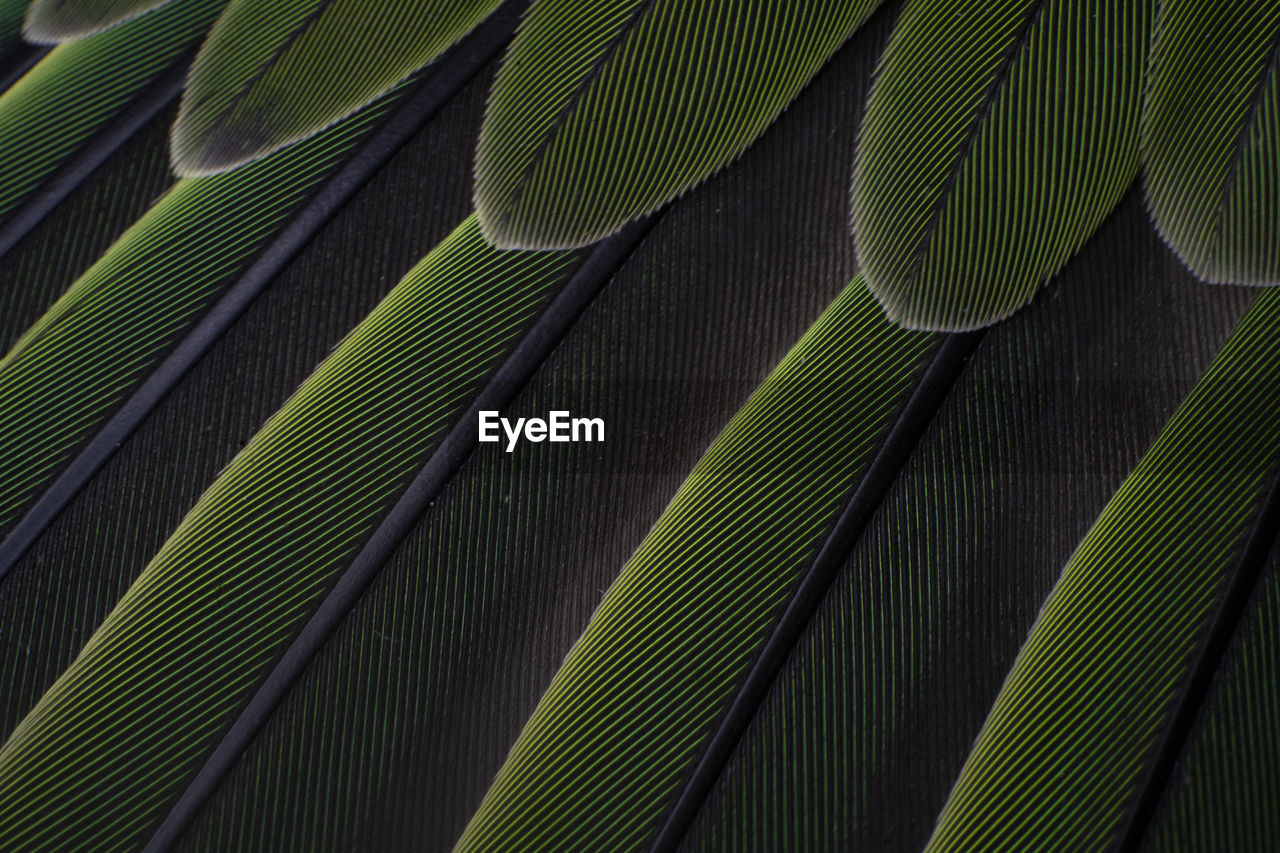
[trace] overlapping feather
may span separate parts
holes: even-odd
[[[0,223],[25,201],[79,148],[94,145],[97,137],[132,107],[169,69],[197,44],[227,0],[181,0],[162,10],[107,32],[58,46],[0,96]]]
[[[1280,696],[1280,545],[1269,554],[1255,590],[1218,669],[1142,846],[1143,850],[1160,851],[1187,849],[1265,850],[1280,835],[1280,813],[1273,807],[1280,797],[1280,729],[1275,718]]]
[[[1209,0],[1164,0],[1151,65],[1144,120],[1145,183],[1151,215],[1162,236],[1196,274],[1210,283],[1280,284],[1280,247],[1274,224],[1280,217],[1280,34],[1280,7],[1268,1],[1216,2]]]
[[[36,539],[4,578],[0,605],[0,730],[10,732],[62,673],[204,491],[261,426],[408,270],[469,214],[469,147],[482,112],[487,75],[477,75],[438,116],[433,116],[274,277],[270,284],[208,349]],[[164,172],[166,125],[159,127],[159,162]],[[440,173],[427,177],[418,171],[424,159],[436,165]]]
[[[23,34],[28,41],[53,44],[85,37],[105,30],[171,2],[185,2],[185,0],[32,0],[27,10]]]
[[[1156,5],[1061,0],[911,0],[898,22],[872,96],[853,175],[853,229],[864,271],[729,424],[609,590],[462,836],[460,847],[717,845],[763,820],[777,845],[847,844],[851,817],[812,781],[812,749],[783,754],[795,773],[753,777],[784,737],[819,738],[829,720],[778,723],[804,703],[752,705],[829,651],[798,635],[830,577],[877,508],[955,476],[952,443],[925,435],[931,481],[910,465],[895,492],[891,482],[938,404],[942,423],[981,423],[975,443],[1010,439],[1003,413],[1037,411],[1044,442],[1073,439],[1064,388],[1027,402],[1017,384],[986,400],[965,382],[942,404],[961,341],[902,329],[880,315],[930,329],[976,328],[1011,314],[1051,280],[1110,212],[1148,154],[1147,196],[1161,234],[1202,278],[1267,284],[1275,279],[1276,17],[1268,3],[1164,3],[1140,136],[1139,113]],[[173,845],[194,817],[193,848],[267,839],[238,795],[254,790],[297,818],[303,787],[272,787],[301,760],[289,739],[311,736],[298,702],[316,704],[354,647],[295,642],[297,632],[383,521],[456,419],[578,262],[578,256],[495,249],[585,245],[661,207],[742,153],[878,4],[864,0],[811,4],[622,0],[594,6],[535,0],[496,80],[477,152],[476,214],[395,289],[222,474],[0,752],[0,847]],[[934,847],[1134,844],[1218,824],[1242,839],[1265,837],[1262,822],[1209,816],[1227,787],[1258,803],[1272,791],[1256,762],[1232,779],[1169,783],[1169,767],[1213,767],[1225,719],[1241,714],[1249,743],[1266,745],[1265,690],[1241,693],[1239,671],[1258,672],[1272,595],[1267,573],[1239,631],[1234,623],[1274,509],[1277,302],[1265,294],[1075,553],[1018,661],[943,813]],[[449,5],[441,18],[430,1],[233,0],[194,66],[172,140],[179,172],[237,171],[179,183],[0,360],[2,523],[14,521],[258,250],[384,113],[364,106],[459,39],[498,5],[495,0]],[[31,33],[70,39],[0,100],[0,132],[17,141],[0,185],[0,213],[24,210],[35,223],[57,205],[62,190],[24,208],[56,173],[69,187],[120,151],[63,168],[102,127],[151,127],[137,107],[160,70],[173,64],[219,3],[39,0],[30,11]],[[1047,364],[1114,316],[1074,293],[995,330],[970,371],[1010,379]],[[858,782],[861,814],[915,771],[935,785],[957,769],[915,760],[926,741],[913,695],[869,680],[847,707],[884,687],[883,708],[855,724],[878,765]],[[485,519],[489,534],[545,551],[532,510],[506,524],[476,509],[522,478],[481,463],[423,530],[439,541],[459,518]],[[280,683],[249,699],[282,654],[327,660],[310,674],[259,750],[237,765],[258,718],[289,694]],[[1188,365],[1207,354],[1240,295],[1203,293],[1192,329],[1166,304],[1151,313],[1186,342]],[[895,637],[901,620],[942,618],[936,595],[870,608]],[[312,837],[351,846],[361,798]],[[1013,448],[977,455],[975,482],[1021,458]],[[894,646],[895,677],[920,682],[919,649]],[[37,257],[53,238],[23,225],[13,257]],[[423,647],[460,669],[487,663],[434,640]],[[850,654],[874,670],[889,653],[863,634]],[[1064,492],[1115,479],[1112,469],[1062,478]],[[897,534],[932,556],[918,513]],[[606,353],[607,316],[594,315],[588,353]],[[845,567],[838,589],[874,591],[872,578]],[[328,631],[359,598],[325,598]],[[1184,374],[1136,408],[1154,418]],[[1162,287],[1146,284],[1123,299],[1125,318]],[[1127,353],[1127,328],[1108,327],[1106,353]],[[388,820],[377,844],[421,840]],[[231,769],[232,790],[200,812],[213,784]],[[537,399],[553,400],[568,367],[560,362]],[[471,594],[462,580],[458,612],[500,599]],[[1131,461],[1138,434],[1118,439],[1116,457]],[[495,654],[517,663],[533,634]],[[39,552],[22,565],[23,590],[39,568]],[[412,609],[373,595],[372,612]],[[1234,636],[1221,673],[1211,651]],[[1016,588],[1031,614],[1040,587]],[[366,710],[416,711],[398,699]],[[1125,266],[1123,247],[1101,262]]]
[[[323,180],[342,164],[343,157],[374,129],[382,110],[371,110],[293,150],[233,174],[186,180],[175,185],[27,330],[0,361],[0,521],[6,533],[72,461],[76,453],[119,408],[249,266]]]
[[[709,449],[617,579],[535,711],[459,843],[458,850],[640,848],[652,845],[673,802],[759,651],[759,645],[795,593],[834,522],[881,450],[898,414],[916,388],[938,345],[935,336],[900,329],[885,321],[863,281],[855,280],[804,336]]]
[[[226,171],[306,138],[361,108],[440,55],[498,7],[502,0],[242,0],[233,0],[210,33],[190,71],[180,113],[173,127],[172,153],[175,172],[186,177]]]
[[[575,264],[571,254],[498,253],[484,245],[471,219],[420,264],[346,340],[234,461],[191,512],[69,668],[0,750],[0,846],[18,849],[32,844],[99,847],[139,843],[202,761],[209,739],[224,729],[243,694],[275,659],[355,548],[366,538],[435,445]],[[42,757],[53,749],[78,770],[73,774],[51,773]],[[129,801],[119,800],[123,780],[128,780]]]
[[[1011,320],[989,331],[843,566],[708,796],[685,845],[692,850],[763,848],[777,850],[920,849],[1041,606],[1073,549],[1248,307],[1250,292],[1201,289],[1151,232],[1138,192],[1131,192],[1115,216],[1066,268],[1051,294]],[[1123,379],[1114,374],[1115,363],[1126,365]]]
[[[952,792],[927,849],[1035,849],[1059,843],[1077,849],[1108,849],[1123,840],[1145,785],[1164,781],[1150,776],[1193,673],[1237,575],[1250,569],[1242,565],[1255,535],[1273,539],[1275,519],[1267,509],[1280,458],[1280,292],[1264,291],[1138,466],[1118,490],[1066,566],[1017,659]]]
[[[845,171],[857,123],[830,137],[831,120],[857,108],[856,102],[824,97],[871,68],[871,57],[845,55],[742,160],[664,213],[519,395],[501,409],[507,417],[539,416],[557,408],[605,421],[604,442],[560,443],[480,444],[406,537],[383,570],[196,817],[180,847],[187,850],[385,848],[447,849],[460,835],[529,714],[617,573],[711,441],[795,340],[845,284],[852,268],[852,249],[840,238],[844,189],[830,178]],[[761,241],[773,237],[758,255],[744,255],[734,247]],[[813,156],[805,143],[821,141],[830,145]],[[779,287],[779,281],[805,282],[805,288]],[[761,184],[760,165],[774,166]]]
[[[1136,175],[1139,163],[1139,119],[1154,0],[1120,3],[1103,0],[1008,0],[1004,2],[916,0],[906,6],[887,49],[869,102],[853,178],[852,227],[868,283],[894,320],[916,328],[955,330],[985,326],[1024,306],[1102,222]]]
[[[659,208],[740,154],[769,125],[848,36],[879,4],[879,0],[821,0],[817,2],[722,0],[619,0],[587,5],[571,0],[537,0],[529,10],[496,78],[476,155],[476,206],[485,235],[501,247],[560,248],[586,245]]]

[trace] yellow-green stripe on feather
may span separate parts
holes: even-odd
[[[938,336],[901,329],[887,322],[860,278],[848,286],[755,393],[709,449],[621,573],[540,702],[459,843],[458,850],[535,849],[638,849],[652,842],[682,782],[688,776],[758,652],[762,636],[781,614],[853,489],[866,472],[936,348]]]
[[[1229,646],[1141,849],[1148,851],[1224,850],[1235,851],[1267,850],[1280,836],[1280,810],[1275,807],[1280,798],[1280,731],[1275,710],[1280,707],[1280,545],[1270,553],[1252,599]]]
[[[233,168],[306,138],[358,110],[431,61],[464,36],[500,5],[501,0],[233,0],[209,35],[191,69],[179,116],[172,131],[172,154],[175,171],[184,176],[208,175]]]
[[[596,4],[573,0],[536,0],[517,32],[496,78],[477,149],[475,203],[487,237],[502,247],[559,248],[587,245],[662,206],[734,159],[766,129],[844,41],[879,6],[879,0],[764,0],[610,0]]]
[[[186,51],[192,50],[227,0],[183,0],[112,30],[57,47],[0,96],[0,219],[23,203],[74,152],[91,141]]]
[[[1102,513],[1065,568],[1004,685],[942,813],[928,850],[1104,849],[1118,842],[1140,791],[1144,770],[1155,757],[1191,668],[1280,463],[1280,291],[1262,292],[1221,352]]]
[[[231,174],[179,181],[49,308],[0,360],[0,531],[9,528],[68,463],[82,443],[97,430],[249,265],[362,140],[366,139],[397,100],[393,94],[378,105],[298,147]]]
[[[168,809],[254,687],[486,380],[577,264],[575,254],[499,252],[486,245],[472,216],[416,266],[279,410],[204,494],[70,666],[0,750],[0,849],[26,849],[35,843],[61,849],[106,849],[140,843]]]
[[[985,326],[1021,308],[1057,272],[1108,215],[1138,172],[1142,87],[1155,0],[909,0],[886,50],[863,123],[852,189],[852,227],[867,283],[893,319],[915,329],[960,330]]]
[[[1145,187],[1151,216],[1164,239],[1199,277],[1213,283],[1280,284],[1280,96],[1280,4],[1267,0],[1163,0],[1151,62],[1144,120]]]

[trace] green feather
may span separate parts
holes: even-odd
[[[809,84],[875,1],[535,0],[492,88],[469,217],[467,167],[487,76],[430,123],[418,109],[491,56],[515,5],[506,6],[416,84],[395,82],[449,47],[496,6],[390,0],[236,0],[205,45],[173,135],[179,168],[236,171],[172,182],[163,170],[164,103],[219,3],[181,0],[55,50],[0,98],[0,341],[17,343],[0,361],[0,527],[21,530],[0,543],[0,849],[445,849],[527,849],[921,848],[946,804],[933,846],[950,849],[1268,844],[1274,796],[1276,556],[1262,564],[1277,512],[1280,300],[1241,289],[1195,287],[1145,218],[1136,193],[1104,224],[1138,167],[1144,70],[1151,69],[1146,146],[1217,93],[1235,113],[1177,140],[1204,160],[1168,161],[1174,179],[1194,184],[1202,161],[1232,193],[1213,264],[1255,270],[1271,247],[1275,16],[1248,3],[1187,18],[1211,36],[1180,53],[1170,24],[1149,64],[1155,2],[896,0]],[[497,386],[517,417],[567,406],[609,421],[605,445],[472,446],[462,413]],[[658,209],[662,217],[589,255],[495,248],[580,245]],[[1056,274],[1060,278],[1034,308],[977,336],[948,337],[895,323],[965,329],[1009,314]],[[262,268],[261,296],[229,319],[225,294]],[[854,227],[865,275],[856,275],[847,217],[848,165],[855,162]],[[895,26],[865,124],[860,120],[870,69]],[[96,449],[123,413],[136,418],[116,448]],[[466,221],[402,280],[402,273],[464,216]],[[730,170],[665,206],[745,150]],[[65,486],[87,457],[103,467]],[[134,405],[160,379],[168,396]],[[1168,0],[1165,24],[1191,7]],[[587,304],[582,282],[608,286]],[[1244,9],[1238,36],[1222,22]]]
[[[517,399],[500,408],[512,415],[544,414],[548,405],[605,419],[607,439],[593,444],[521,444],[513,453],[482,443],[435,500],[363,599],[200,811],[182,842],[185,849],[334,849],[362,842],[369,847],[408,845],[436,850],[456,840],[523,723],[608,585],[709,443],[791,345],[849,279],[853,251],[842,237],[843,180],[856,132],[857,99],[843,97],[850,79],[868,79],[875,52],[849,50],[738,164],[664,213]],[[769,236],[777,241],[764,256],[741,249]],[[815,155],[803,143],[814,138],[826,143]]]
[[[475,205],[487,238],[502,247],[559,248],[587,245],[654,211],[734,159],[766,129],[841,44],[879,6],[879,0],[822,0],[815,2],[724,0],[614,0],[586,5],[575,0],[536,0],[519,28],[494,84],[476,155]]]
[[[886,322],[860,277],[821,316],[711,446],[616,580],[529,721],[459,843],[458,850],[531,849],[637,849],[652,843],[673,798],[705,747],[706,738],[757,655],[762,636],[787,604],[853,489],[864,476],[938,346],[938,336],[899,329]]]
[[[120,27],[55,48],[0,97],[0,219],[11,213],[46,181],[69,155],[88,144],[124,111],[177,60],[191,48],[225,4],[226,0],[182,0]]]
[[[189,0],[32,0],[27,13],[23,33],[28,41],[45,44],[54,44],[81,38],[98,33],[171,2],[182,2],[191,5]]]
[[[206,175],[231,169],[306,138],[359,109],[438,56],[466,34],[501,4],[498,0],[233,0],[213,29],[192,66],[171,141],[174,170],[182,176]]]
[[[606,423],[604,442],[562,443],[480,444],[428,509],[362,598],[194,820],[181,846],[187,850],[447,849],[460,835],[529,714],[614,578],[718,432],[842,286],[852,254],[839,234],[844,195],[839,180],[856,126],[846,128],[837,147],[815,158],[794,143],[849,106],[836,99],[815,115],[799,104],[738,165],[664,214],[518,396],[501,408],[506,416],[543,416],[552,408],[600,418]],[[779,239],[767,260],[737,250],[765,233]],[[814,232],[805,220],[818,195],[831,227]],[[773,164],[765,206],[754,164]],[[804,287],[778,287],[779,280],[804,282]]]
[[[1142,85],[1155,0],[1117,3],[1106,0],[912,0],[904,11],[886,51],[867,108],[853,177],[852,226],[868,285],[894,320],[914,328],[958,330],[987,326],[1025,305],[1077,250],[1113,208],[1137,173]]]
[[[1063,294],[987,334],[919,449],[857,545],[811,633],[802,637],[763,712],[752,717],[741,747],[701,808],[687,837],[678,825],[664,841],[683,838],[695,849],[844,849],[857,837],[869,846],[882,836],[854,834],[885,817],[914,813],[902,843],[925,842],[920,830],[937,812],[982,718],[1061,564],[1092,517],[1212,355],[1215,328],[1223,337],[1248,300],[1235,292],[1178,296],[1178,279],[1147,281],[1148,272],[1114,267],[1132,246],[1135,227],[1154,243],[1135,197],[1109,238],[1064,274]],[[825,406],[864,376],[893,378],[896,353],[871,343],[888,324],[861,283],[853,284],[860,312],[838,317],[839,304],[811,331],[713,446],[620,576],[531,718],[458,848],[641,849],[674,817],[721,730],[741,724],[730,719],[751,667],[759,667],[774,636],[785,637],[792,598],[833,520],[849,504],[862,472],[840,454],[857,454],[868,409],[849,404],[832,424]],[[1108,377],[1120,352],[1141,363],[1154,386],[1138,400],[1116,398]],[[865,337],[865,351],[845,355],[834,329]],[[1089,448],[1088,462],[1063,459],[1067,435]],[[933,687],[965,669],[974,675],[951,692]],[[915,750],[928,751],[941,765],[913,763]],[[1052,355],[1078,343],[1081,351],[1070,360]],[[1156,256],[1150,274],[1177,263]],[[852,399],[878,400],[869,389],[859,389]],[[833,436],[815,449],[810,436]],[[1147,301],[1163,302],[1156,317]],[[795,389],[786,404],[779,389]]]
[[[1058,845],[1073,849],[1102,849],[1117,843],[1141,792],[1145,771],[1159,755],[1161,734],[1177,711],[1183,687],[1235,572],[1280,464],[1280,291],[1261,294],[1221,352],[1102,513],[1065,568],[1016,661],[942,813],[928,850],[1037,849]]]
[[[303,145],[233,174],[179,181],[49,308],[42,318],[27,330],[0,361],[0,487],[0,529],[10,527],[64,468],[75,452],[110,417],[253,260],[361,140],[367,137],[394,98],[389,98],[379,108],[353,118]]]
[[[1161,251],[1136,191],[1132,192],[1091,243],[1065,268],[1053,291],[1011,320],[989,330],[844,564],[700,810],[685,847],[690,850],[921,850],[938,813],[1037,614],[1073,549],[1220,347],[1252,300],[1248,290],[1198,288],[1176,259]],[[1117,382],[1114,365],[1123,363],[1125,379]]]
[[[66,197],[0,259],[0,350],[7,352],[25,330],[35,323],[90,266],[173,185],[173,180],[168,168],[167,133],[176,110],[176,105],[161,112]]]
[[[1268,0],[1164,0],[1161,6],[1158,35],[1152,55],[1144,123],[1145,183],[1149,208],[1160,234],[1198,276],[1212,283],[1280,284],[1280,244],[1275,223],[1280,220],[1280,6]]]
[[[500,253],[486,246],[472,217],[421,262],[351,334],[244,449],[194,507],[74,662],[0,750],[0,847],[17,850],[35,844],[96,849],[137,842],[181,789],[181,782],[201,764],[210,739],[223,729],[243,690],[261,675],[419,466],[576,263],[572,254]],[[52,773],[40,757],[55,749],[72,774]],[[127,804],[117,799],[123,783],[130,791]]]
[[[1206,850],[1267,850],[1280,835],[1280,773],[1280,725],[1275,714],[1280,704],[1280,547],[1270,553],[1257,588],[1225,655],[1152,825],[1143,849],[1151,851]]]

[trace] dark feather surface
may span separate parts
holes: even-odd
[[[34,66],[0,101],[0,366],[0,588],[0,847],[7,849],[695,849],[1145,848],[1266,846],[1277,792],[1275,686],[1275,317],[1272,294],[1197,285],[1160,236],[1204,275],[1165,226],[1152,230],[1135,189],[1104,222],[1136,170],[1136,105],[1154,4],[1121,7],[1087,0],[891,3],[837,51],[875,2],[796,7],[721,0],[618,0],[590,8],[539,0],[489,89],[518,1],[462,36],[490,0],[455,7],[459,20],[407,21],[436,0],[234,0],[219,50],[230,76],[201,82],[218,176],[172,180],[164,138],[192,50],[220,5],[212,0],[40,0],[108,28],[42,53],[4,46],[7,4],[0,0],[0,82]],[[1154,66],[1166,99],[1145,140],[1186,139],[1168,172],[1187,174],[1187,151],[1238,166],[1223,268],[1255,269],[1279,244],[1266,229],[1275,76],[1257,28],[1204,40],[1209,59]],[[604,444],[476,444],[476,407],[524,417],[565,409],[606,423]],[[1220,144],[1240,123],[1188,121],[1197,86],[1237,74],[1246,53],[1263,83],[1222,90],[1252,110],[1234,155]],[[905,331],[883,317],[874,297],[920,312],[915,325],[965,329],[1013,311],[1054,276],[1035,306],[981,334]],[[463,41],[369,109],[359,106],[434,53],[415,24]],[[927,273],[925,301],[882,287],[896,251]],[[653,209],[659,212],[588,252],[505,252],[487,244],[582,245]],[[850,165],[856,163],[855,230],[873,282],[866,288],[847,229]],[[480,137],[479,221],[467,197],[476,137]],[[1226,20],[1199,0],[1170,0],[1163,8]],[[741,159],[696,188],[760,134],[798,91],[798,99]],[[859,127],[876,67],[870,123]]]
[[[242,278],[353,149],[377,128],[375,111],[276,159],[232,175],[176,184],[44,313],[17,341],[0,362],[0,399],[4,402],[0,449],[0,526],[11,539],[19,521],[81,456],[94,451],[91,441],[205,318]],[[8,545],[0,562],[0,575],[7,571],[17,550]]]
[[[176,108],[169,108],[155,117],[74,191],[0,257],[0,346],[7,352],[20,335],[27,329],[146,211],[173,182],[167,166],[167,132]]]
[[[1251,299],[1249,291],[1211,293],[1198,287],[1151,231],[1137,194],[1132,191],[1118,213],[1028,313],[990,331],[841,573],[722,776],[689,837],[689,849],[733,850],[759,843],[769,850],[921,849],[1002,682],[1054,581],[1092,521],[1201,373]],[[1112,372],[1117,359],[1127,366],[1123,379]],[[1133,253],[1142,263],[1119,263]]]
[[[550,406],[605,419],[604,445],[528,445],[511,454],[484,445],[429,510],[200,815],[182,849],[215,850],[237,847],[284,849],[449,849],[463,829],[527,716],[607,587],[715,434],[850,274],[851,248],[839,239],[840,187],[828,181],[853,139],[846,130],[819,160],[796,154],[840,126],[847,84],[834,74],[766,136],[759,149],[666,213],[509,410],[514,415],[543,415]],[[756,170],[765,162],[785,164],[763,185]],[[760,243],[763,235],[781,233],[788,239]]]
[[[29,4],[28,0],[0,0],[0,50],[7,54],[17,48],[23,19]]]
[[[196,366],[13,569],[0,598],[4,670],[10,673],[3,716],[9,730],[25,715],[71,659],[222,468],[352,327],[375,306],[395,282],[467,213],[469,146],[458,143],[478,127],[483,101],[484,83],[472,82],[441,115],[422,130],[279,277]],[[424,160],[439,164],[441,171],[426,180],[417,170]],[[432,203],[420,203],[425,192]]]
[[[1274,807],[1280,800],[1280,729],[1275,712],[1280,699],[1280,566],[1280,546],[1268,555],[1259,580],[1217,672],[1143,844],[1143,850],[1161,851],[1191,848],[1248,851],[1268,849],[1280,835],[1280,813]]]
[[[1111,847],[1140,829],[1145,799],[1165,783],[1164,760],[1181,749],[1180,718],[1199,703],[1206,675],[1216,669],[1218,639],[1235,629],[1238,599],[1247,593],[1278,524],[1274,488],[1280,469],[1280,378],[1279,291],[1265,290],[1258,295],[1221,350],[1095,522],[1066,565],[1009,674],[940,817],[929,848],[1037,847],[1056,842],[1079,848]]]

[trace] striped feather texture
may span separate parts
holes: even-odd
[[[268,418],[281,407],[313,370],[427,252],[446,237],[469,212],[471,142],[479,125],[489,75],[478,75],[439,116],[428,122],[270,284],[165,397],[21,557],[0,584],[0,731],[11,732],[62,673],[202,494]],[[159,164],[167,164],[166,125],[159,127]],[[419,168],[428,161],[439,170],[424,175]]]
[[[119,408],[230,287],[357,144],[375,128],[381,113],[395,100],[390,97],[381,110],[369,111],[295,149],[231,175],[186,180],[175,185],[45,312],[0,361],[0,529],[10,529],[99,428]]]
[[[13,245],[0,256],[0,350],[7,352],[26,329],[39,320],[44,313],[173,184],[167,158],[167,133],[176,111],[176,104],[154,117],[79,186],[58,203],[36,226],[14,240]]]
[[[682,849],[921,849],[959,776],[935,846],[950,849],[1268,844],[1275,788],[1272,628],[1277,517],[1275,306],[1252,289],[1196,287],[1130,196],[1107,223],[1105,196],[1131,165],[1107,129],[1133,124],[1132,69],[1145,67],[1154,5],[1002,0],[978,12],[965,0],[893,0],[839,51],[874,0],[804,4],[622,0],[578,7],[537,0],[499,73],[520,82],[511,203],[522,228],[601,233],[658,210],[590,252],[504,251],[487,242],[486,210],[471,216],[469,165],[496,59],[523,6],[511,0],[420,73],[361,109],[351,93],[409,56],[426,19],[402,20],[384,52],[364,39],[407,2],[255,2],[228,67],[246,76],[213,94],[229,105],[265,98],[234,134],[248,161],[228,175],[171,179],[163,144],[194,43],[156,35],[201,0],[180,0],[52,51],[12,47],[0,57],[0,93],[0,155],[18,164],[0,177],[1,330],[0,455],[0,495],[11,497],[0,560],[0,848],[20,850]],[[885,149],[911,142],[935,171],[900,162],[884,193],[894,204],[917,186],[926,239],[947,233],[1001,270],[1063,252],[1060,279],[1030,310],[981,334],[947,336],[896,326],[856,270],[846,191],[873,67],[896,27],[885,68],[929,69],[900,100],[920,103]],[[475,444],[477,408],[520,416],[566,408],[607,422],[604,444]],[[302,101],[355,112],[277,151],[255,135]],[[1270,157],[1275,125],[1254,121],[1239,159]],[[1267,48],[1248,25],[1237,44],[1217,35],[1208,49],[1235,57]],[[279,60],[292,67],[289,85],[258,91]],[[903,58],[902,33],[919,23],[920,56]],[[942,210],[964,192],[967,219],[948,225]],[[526,186],[554,201],[520,209]],[[731,168],[663,207],[741,152]],[[323,84],[346,50],[341,84]]]
[[[486,246],[471,218],[420,263],[349,336],[229,466],[191,511],[72,663],[0,750],[0,847],[135,845],[163,814],[216,738],[353,554],[376,527],[414,474],[576,264],[572,254],[498,253]],[[76,772],[49,774],[47,758],[55,754]]]
[[[1119,3],[1108,0],[914,0],[905,8],[885,54],[867,109],[853,177],[852,226],[868,285],[894,320],[912,328],[959,330],[985,326],[1021,308],[1062,267],[1113,208],[1138,172],[1143,77],[1156,4],[1153,0]]]
[[[131,110],[150,88],[161,84],[166,72],[198,44],[198,40],[222,8],[226,0],[181,0],[162,10],[105,33],[61,46],[48,53],[35,67],[0,96],[0,224],[25,201],[78,149],[95,144],[95,135],[104,135],[112,122]]]
[[[1049,293],[1018,317],[989,331],[839,574],[707,799],[684,846],[687,850],[920,850],[1035,617],[1076,544],[1215,354],[1251,301],[1249,291],[1199,288],[1151,230],[1137,192],[1131,192],[1116,215],[1066,268]]]
[[[1266,0],[1218,2],[1211,0],[1165,0],[1161,5],[1158,34],[1152,57],[1144,121],[1145,183],[1149,208],[1160,234],[1198,276],[1212,283],[1280,284],[1280,241],[1272,224],[1280,218],[1280,28],[1280,7]]]
[[[22,35],[28,40],[35,43],[54,44],[95,34],[171,2],[189,2],[189,0],[30,0]]]
[[[843,181],[857,128],[858,88],[868,79],[875,52],[859,49],[860,34],[743,159],[668,210],[508,410],[518,416],[546,413],[548,406],[602,418],[607,426],[603,444],[524,444],[512,453],[483,444],[436,500],[209,801],[178,850],[447,850],[455,843],[538,700],[617,573],[716,434],[853,274],[852,247],[843,238]]]
[[[1221,664],[1143,847],[1148,851],[1213,850],[1262,851],[1273,845],[1280,834],[1280,811],[1274,807],[1280,800],[1280,724],[1275,713],[1280,701],[1280,546],[1269,554],[1261,578]]]
[[[1280,463],[1280,293],[1268,290],[1259,296],[1207,371],[1099,517],[1066,566],[1009,675],[952,792],[927,850],[1039,849],[1056,843],[1075,849],[1100,849],[1118,843],[1137,804],[1210,632],[1261,517]],[[1267,516],[1265,534],[1273,537],[1275,520]]]
[[[412,73],[435,59],[500,6],[499,0],[233,0],[206,40],[190,71],[180,113],[172,131],[172,155],[175,172],[184,176],[208,175],[234,168],[308,137],[370,103]]]
[[[860,277],[836,299],[717,438],[618,577],[530,718],[456,849],[638,849],[654,841],[715,726],[821,548],[831,528],[873,462],[937,349],[938,337],[889,325]]]
[[[741,154],[778,115],[847,37],[878,6],[878,0],[817,0],[813,2],[726,0],[619,0],[585,5],[575,0],[536,0],[523,20],[496,79],[477,148],[475,202],[485,235],[499,247],[562,248],[586,245],[659,208]]]

